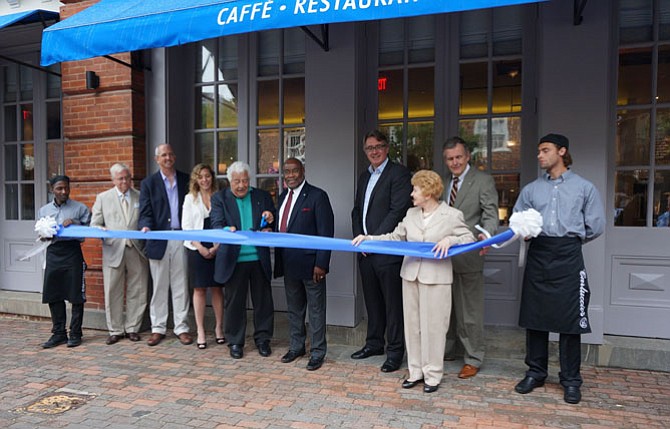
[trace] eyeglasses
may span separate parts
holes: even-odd
[[[380,144],[376,145],[364,147],[364,151],[369,153],[371,152],[378,151],[382,150],[387,147],[387,144]]]

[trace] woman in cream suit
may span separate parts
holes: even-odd
[[[406,347],[408,358],[409,377],[403,382],[402,388],[412,388],[423,381],[425,393],[431,393],[437,390],[443,374],[443,360],[446,336],[449,324],[451,309],[452,264],[450,259],[443,259],[450,246],[476,241],[465,223],[462,213],[439,200],[443,193],[444,188],[441,177],[433,171],[421,170],[412,177],[411,182],[413,189],[411,195],[414,207],[409,209],[405,217],[391,233],[374,236],[358,235],[351,244],[357,245],[366,239],[423,242],[436,242],[433,251],[438,259],[430,259],[405,256],[402,264],[404,328]]]
[[[189,275],[190,284],[193,289],[193,304],[197,328],[197,345],[199,349],[205,349],[207,345],[204,324],[204,316],[208,288],[211,292],[213,308],[216,322],[215,329],[215,336],[217,344],[225,344],[222,324],[223,320],[223,285],[214,282],[214,261],[219,244],[194,241],[185,241],[184,246],[188,249]],[[191,173],[189,188],[189,193],[185,196],[182,213],[182,229],[187,230],[210,229],[210,223],[209,216],[211,207],[210,202],[211,197],[216,190],[214,171],[206,164],[196,164]]]

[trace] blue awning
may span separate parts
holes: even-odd
[[[46,66],[57,62],[78,60],[122,52],[178,45],[228,35],[272,29],[342,22],[384,19],[443,13],[543,1],[539,0],[101,0],[100,2],[50,27],[43,32],[41,64]]]
[[[52,20],[58,18],[59,12],[47,11],[48,10],[34,9],[8,15],[0,16],[0,29],[16,24],[26,24],[46,20]]]

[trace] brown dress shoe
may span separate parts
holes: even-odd
[[[107,345],[111,345],[117,343],[121,338],[121,336],[119,335],[111,335],[107,338],[106,343]]]
[[[135,342],[140,341],[140,336],[138,333],[130,332],[131,333],[127,333],[126,336],[130,341]]]
[[[156,333],[152,333],[150,337],[146,343],[150,346],[155,346],[159,344],[165,337],[165,335],[164,334]]]
[[[479,369],[479,368],[473,366],[468,364],[465,364],[458,375],[458,378],[465,379],[473,377],[478,373]]]
[[[189,345],[193,343],[193,339],[191,335],[189,333],[185,332],[178,335],[178,338],[182,345]]]

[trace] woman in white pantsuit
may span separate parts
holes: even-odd
[[[403,383],[402,388],[412,388],[423,381],[425,393],[431,393],[437,390],[443,376],[443,360],[447,330],[449,326],[451,307],[452,262],[448,259],[442,259],[447,253],[450,246],[469,243],[476,240],[465,223],[462,213],[439,200],[444,190],[442,179],[437,173],[427,170],[421,170],[412,177],[413,190],[411,194],[415,207],[409,209],[405,217],[391,233],[374,236],[358,235],[351,244],[357,245],[366,239],[423,242],[436,242],[433,250],[439,259],[433,259],[405,256],[402,264],[404,327],[405,338],[408,360],[409,376]]]

